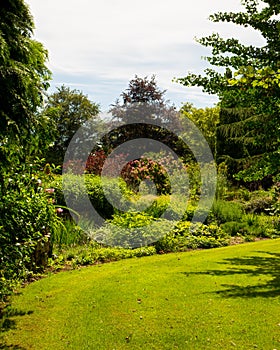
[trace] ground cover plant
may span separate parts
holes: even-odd
[[[279,279],[280,249],[280,239],[207,250],[130,259],[52,275],[29,285],[13,298],[12,304],[6,311],[6,315],[2,327],[3,335],[2,339],[4,348],[33,349],[159,349],[280,349],[280,283]]]
[[[119,196],[118,187],[120,183],[122,196],[133,203],[133,209],[128,212],[123,212],[113,207],[107,200],[102,189],[100,176],[86,174],[85,178],[70,173],[64,190],[72,192],[75,187],[71,200],[74,207],[82,207],[83,196],[80,189],[84,180],[87,186],[88,195],[95,208],[107,219],[106,223],[100,228],[91,227],[87,230],[86,224],[82,223],[83,231],[66,215],[65,229],[61,229],[56,232],[53,239],[55,255],[51,264],[55,266],[57,260],[60,266],[63,261],[76,266],[82,261],[81,265],[96,263],[94,250],[112,246],[131,247],[131,242],[137,243],[139,247],[154,246],[157,253],[173,252],[201,248],[210,248],[223,246],[238,242],[252,241],[256,239],[269,238],[275,238],[279,236],[279,217],[273,213],[272,206],[277,205],[278,197],[275,193],[275,188],[268,191],[261,190],[250,192],[243,188],[236,188],[230,187],[224,190],[223,195],[218,195],[204,223],[190,224],[197,207],[197,193],[199,189],[199,184],[189,189],[190,200],[185,204],[178,195],[174,205],[169,209],[170,196],[165,194],[161,195],[149,194],[139,195],[128,190],[123,180],[107,178],[105,182],[113,198]],[[58,206],[64,206],[61,176],[57,175],[48,185],[54,189],[53,198]],[[129,230],[132,226],[136,231],[133,237],[130,237]],[[266,198],[266,206],[263,205],[262,198]],[[202,205],[201,215],[205,214]],[[104,244],[95,244],[96,240]],[[262,211],[259,205],[261,200]]]

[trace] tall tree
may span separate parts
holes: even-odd
[[[113,105],[110,111],[117,126],[120,120],[125,125],[112,132],[107,139],[107,147],[112,148],[126,141],[138,138],[149,138],[155,140],[161,141],[183,155],[185,147],[169,129],[179,128],[180,124],[179,114],[175,107],[168,102],[164,97],[166,91],[158,88],[154,74],[150,79],[147,77],[141,78],[136,75],[129,83],[128,87],[121,95],[121,101],[119,100]]]
[[[1,2],[0,11],[0,159],[1,163],[0,172],[0,301],[3,301],[20,280],[27,278],[31,271],[38,271],[37,267],[44,265],[47,261],[51,246],[50,238],[59,222],[53,205],[41,186],[39,167],[31,158],[42,154],[50,141],[51,131],[48,118],[40,113],[44,94],[47,88],[50,77],[50,73],[45,64],[47,57],[47,52],[40,43],[32,39],[33,29],[33,21],[27,5],[21,0],[6,0]]]
[[[21,155],[24,158],[36,142],[41,143],[40,138],[37,131],[43,129],[47,121],[43,116],[41,118],[37,113],[38,109],[41,105],[44,93],[47,88],[50,77],[50,73],[45,64],[47,57],[47,51],[43,48],[42,44],[32,39],[33,30],[34,26],[32,17],[27,6],[23,0],[7,0],[2,2],[0,9],[0,117],[0,157],[2,161],[2,166],[10,164],[11,158]]]
[[[190,120],[195,123],[195,124],[200,130],[208,143],[211,150],[214,155],[216,151],[216,131],[217,125],[219,121],[219,115],[220,111],[219,107],[205,108],[195,108],[191,103],[187,103],[183,105],[180,111],[184,123],[184,118],[188,118]]]
[[[257,86],[257,84],[243,84],[247,80],[242,75],[245,71],[253,76],[268,68],[276,72],[280,65],[280,24],[277,16],[280,12],[280,6],[279,1],[271,0],[243,0],[244,12],[217,13],[209,17],[214,22],[230,22],[245,27],[250,27],[259,32],[265,40],[265,45],[261,47],[255,47],[251,45],[245,45],[235,38],[223,39],[217,33],[197,40],[204,46],[212,48],[212,55],[206,58],[211,65],[224,68],[223,72],[210,68],[205,70],[205,75],[190,74],[177,80],[185,86],[201,86],[205,92],[218,95],[220,99],[220,125],[218,129],[218,142],[217,146],[218,156],[218,161],[227,161],[231,168],[232,173],[239,172],[239,177],[246,181],[255,180],[261,180],[274,173],[280,172],[279,164],[275,163],[275,155],[279,149],[279,131],[277,126],[279,122],[279,87],[274,86],[274,89],[264,89],[265,86]],[[241,75],[239,83],[235,83],[234,74]]]
[[[102,121],[98,115],[100,111],[99,105],[89,100],[89,98],[79,90],[73,90],[63,85],[57,88],[57,91],[49,96],[45,109],[42,114],[48,115],[52,122],[52,123],[56,137],[54,142],[47,152],[46,159],[49,163],[53,163],[60,166],[63,162],[65,152],[73,136],[83,123],[91,119],[96,123],[96,128],[101,127]]]
[[[147,108],[143,109],[144,113],[140,117],[142,117],[144,121],[156,120],[158,118],[162,119],[165,116],[161,113],[171,110],[167,103],[169,102],[164,99],[165,90],[160,90],[155,79],[155,74],[150,79],[147,77],[141,78],[136,75],[134,79],[130,80],[128,88],[123,92],[122,91],[121,96],[122,102],[118,99],[112,107],[110,111],[112,114],[114,119],[120,120],[126,123],[133,121],[134,113],[142,113],[137,108],[134,112],[134,109],[138,103],[142,106]],[[139,117],[138,115],[137,114],[137,121]],[[171,109],[173,111],[174,108]]]

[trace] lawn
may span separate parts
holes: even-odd
[[[245,349],[280,350],[280,239],[276,239],[214,249],[130,259],[50,275],[20,290],[20,294],[14,297],[3,327],[2,349],[57,349],[92,349],[96,350],[145,349],[200,349]]]

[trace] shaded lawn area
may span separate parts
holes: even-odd
[[[276,298],[280,296],[280,253],[265,251],[256,251],[254,256],[250,256],[237,258],[227,258],[218,263],[222,265],[221,269],[211,269],[204,271],[194,272],[194,274],[201,275],[223,276],[236,275],[246,275],[246,277],[251,277],[248,280],[248,285],[222,284],[221,286],[225,288],[215,292],[225,297],[233,297],[252,298],[256,297],[271,298]],[[253,277],[259,278],[257,282],[253,284],[249,284]],[[185,276],[189,276],[189,273],[185,272]],[[266,275],[267,279],[262,278]]]
[[[13,298],[10,310],[4,322],[2,349],[128,349],[266,349],[271,350],[280,348],[280,239],[257,242],[216,249],[130,259],[52,275],[34,283],[21,290],[21,294]]]

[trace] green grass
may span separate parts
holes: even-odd
[[[2,349],[83,349],[103,350],[140,349],[200,349],[258,349],[267,350],[280,349],[280,240],[277,239],[209,250],[136,258],[51,275],[22,289],[21,294],[13,298],[10,310],[3,325],[3,342]]]

